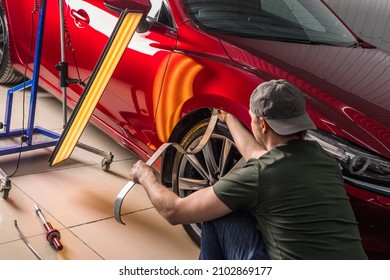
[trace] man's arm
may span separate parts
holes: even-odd
[[[130,179],[134,182],[143,185],[154,207],[170,224],[186,224],[206,221],[218,218],[232,212],[215,194],[212,187],[208,187],[195,192],[183,198],[180,197],[160,183],[156,177],[152,168],[141,161],[138,161],[133,167],[130,172]]]
[[[221,111],[218,117],[222,121],[226,123],[232,136],[237,148],[246,161],[252,158],[258,158],[267,152],[267,150],[257,142],[252,133],[233,115],[223,111]]]

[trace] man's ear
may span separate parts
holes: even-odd
[[[260,127],[262,134],[264,134],[268,131],[270,127],[266,120],[264,119],[266,118],[260,117],[259,119],[260,123]]]

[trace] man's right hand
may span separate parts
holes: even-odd
[[[219,110],[218,113],[218,119],[222,122],[226,122],[227,115],[230,114],[225,111],[221,110]]]
[[[222,122],[226,123],[235,143],[237,148],[246,161],[251,158],[258,158],[262,155],[267,152],[265,148],[262,144],[258,142],[250,131],[233,115],[223,110],[219,110],[218,119]]]

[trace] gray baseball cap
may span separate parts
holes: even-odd
[[[271,80],[260,84],[253,92],[250,99],[250,109],[257,117],[264,117],[272,129],[277,133],[281,135],[288,135],[310,129],[316,129],[315,125],[309,116],[306,111],[306,105],[303,93],[296,87],[285,80],[279,79],[281,80]]]

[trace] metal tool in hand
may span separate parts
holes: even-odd
[[[36,213],[42,222],[44,228],[46,232],[46,238],[48,242],[52,245],[59,251],[63,249],[63,245],[61,244],[60,239],[61,238],[60,233],[57,229],[53,228],[51,224],[45,220],[45,219],[38,205],[35,205],[34,208]]]
[[[211,136],[216,124],[218,120],[218,109],[213,109],[211,117],[208,126],[202,138],[198,144],[194,149],[189,152],[185,151],[181,145],[177,143],[166,143],[160,146],[158,150],[150,157],[146,164],[150,166],[163,154],[168,147],[174,147],[180,153],[186,155],[192,155],[197,153],[201,151],[207,143]],[[118,195],[115,201],[114,206],[114,215],[116,220],[121,224],[125,224],[121,218],[121,206],[126,195],[132,189],[135,184],[131,179],[122,189]]]
[[[14,220],[14,223],[15,227],[19,233],[22,238],[22,239],[27,246],[30,250],[39,260],[43,260],[43,259],[40,254],[36,251],[28,241],[24,234],[23,233],[18,226],[17,221],[18,220]]]

